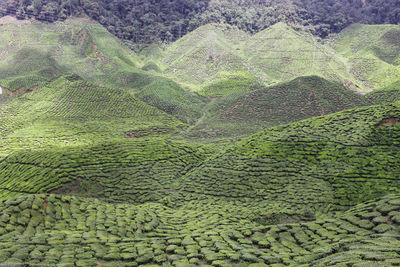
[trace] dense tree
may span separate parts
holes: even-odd
[[[171,41],[178,38],[201,25],[212,22],[220,22],[235,25],[242,29],[252,33],[262,30],[279,21],[283,21],[297,28],[302,28],[322,37],[324,37],[333,32],[337,32],[352,23],[357,22],[372,24],[383,23],[400,24],[400,0],[394,0],[239,0],[55,0],[6,0],[0,2],[0,16],[11,14],[20,19],[31,18],[52,22],[58,20],[63,20],[70,16],[86,15],[104,25],[107,29],[118,37],[140,43]]]

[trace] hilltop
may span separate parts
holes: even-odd
[[[98,86],[85,81],[76,74],[62,76],[48,84],[40,86],[33,91],[14,99],[6,105],[0,107],[1,121],[0,131],[2,135],[2,146],[0,152],[1,157],[21,149],[35,149],[48,146],[66,146],[102,142],[102,140],[125,139],[128,132],[139,132],[141,136],[167,134],[177,132],[186,125],[170,115],[144,103],[123,90],[113,89]]]
[[[317,75],[330,80],[334,80],[340,82],[353,90],[360,90],[357,83],[346,70],[346,65],[343,59],[339,57],[328,47],[317,42],[316,38],[309,34],[295,30],[289,26],[283,23],[278,23],[254,35],[246,42],[242,44],[242,48],[252,67],[257,68],[262,72],[263,79],[269,84],[283,81],[287,81],[300,76]]]
[[[164,77],[156,72],[148,72],[140,68],[146,68],[146,64],[140,61],[138,57],[119,40],[108,32],[100,24],[84,19],[71,19],[66,21],[48,24],[32,21],[12,21],[0,26],[0,47],[2,60],[0,64],[0,86],[10,94],[21,94],[27,91],[31,91],[65,73],[74,73],[91,82],[103,87],[124,89],[143,101],[176,117],[185,123],[191,123],[201,116],[200,112],[204,104],[204,99],[183,89],[180,85]]]
[[[247,69],[245,59],[243,59],[238,51],[238,46],[242,41],[247,39],[248,35],[236,28],[225,24],[209,24],[199,28],[173,43],[166,49],[164,57],[161,60],[162,64],[166,66],[166,73],[186,83],[197,85],[207,82],[213,81],[219,72],[228,71],[233,72]]]

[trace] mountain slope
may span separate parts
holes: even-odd
[[[86,80],[101,86],[124,89],[130,92],[143,101],[172,115],[186,123],[191,123],[201,116],[201,110],[205,101],[197,95],[187,92],[179,85],[157,74],[144,71],[139,68],[141,63],[133,52],[123,45],[117,38],[113,36],[97,23],[83,19],[70,19],[61,23],[47,24],[33,21],[13,21],[0,25],[0,48],[1,52],[0,71],[0,84],[8,94],[21,94],[28,90],[32,90],[38,86],[47,82],[64,73],[75,73],[82,77]]]
[[[350,72],[354,77],[363,83],[363,86],[371,90],[388,86],[392,83],[400,80],[400,44],[399,46],[400,27],[396,25],[370,25],[354,24],[345,29],[335,38],[333,46],[340,54],[348,58],[350,66]]]
[[[242,89],[240,81],[238,83],[238,89],[234,89],[236,80],[232,79],[222,80],[214,85],[216,92],[222,91],[219,88],[231,87],[230,92],[238,92],[229,94],[215,100],[209,106],[207,110],[207,115],[202,122],[188,132],[187,137],[218,138],[237,137],[242,136],[244,137],[269,127],[281,124],[293,122],[312,117],[324,115],[356,107],[369,105],[371,103],[362,96],[355,93],[345,88],[340,84],[336,82],[331,82],[316,76],[311,76],[307,77],[300,77],[288,82],[269,87],[257,86],[253,86],[250,92],[240,92]],[[214,93],[210,87],[201,93],[207,92],[213,95]],[[225,83],[230,86],[224,86]]]
[[[63,76],[45,85],[39,86],[36,90],[14,99],[6,105],[0,107],[0,131],[2,135],[2,145],[0,155],[6,155],[19,149],[27,149],[51,146],[64,146],[95,143],[115,139],[124,139],[132,133],[139,132],[138,136],[163,135],[179,131],[185,124],[168,114],[148,105],[122,90],[100,87],[83,80],[77,75],[72,74]]]
[[[247,69],[244,60],[235,48],[241,41],[246,39],[247,34],[231,26],[222,24],[208,24],[197,29],[170,45],[165,52],[162,62],[166,67],[166,73],[172,77],[184,82],[196,85],[199,85],[207,81],[212,81],[219,72],[228,71],[232,72]]]
[[[296,31],[292,28],[283,23],[278,23],[254,35],[246,42],[242,44],[242,48],[252,67],[258,68],[263,79],[269,84],[290,80],[300,76],[315,75],[331,80],[340,82],[350,89],[357,90],[361,90],[355,80],[347,72],[345,61],[327,47],[318,43],[316,39],[311,35]]]
[[[250,203],[256,203],[261,212],[293,214],[303,214],[306,207],[320,212],[345,208],[389,193],[400,191],[399,171],[400,115],[399,102],[392,104],[358,108],[298,122],[274,127],[245,139],[234,145],[207,161],[203,165],[187,175],[181,185],[182,193],[185,199],[208,199],[212,198],[214,202],[241,199]]]

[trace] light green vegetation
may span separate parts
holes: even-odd
[[[337,81],[354,90],[362,90],[358,81],[353,78],[347,70],[346,60],[342,57],[337,55],[333,49],[319,43],[316,38],[311,35],[296,31],[283,23],[279,23],[251,37],[227,25],[213,24],[203,26],[170,45],[166,50],[161,62],[166,65],[166,73],[177,80],[202,87],[204,82],[211,83],[226,76],[219,74],[221,72],[247,72],[258,79],[260,83],[268,85],[290,80],[300,76],[317,75],[327,79]],[[206,86],[205,92],[210,92],[208,84]]]
[[[242,41],[247,39],[248,35],[234,27],[228,25],[212,24],[208,24],[197,29],[172,44],[166,49],[165,54],[161,61],[166,70],[167,74],[182,82],[197,86],[201,85],[205,82],[210,82],[216,80],[219,72],[228,71],[232,72],[235,71],[247,70],[246,62],[241,55],[239,46]]]
[[[179,85],[157,74],[158,68],[155,63],[147,62],[143,65],[137,56],[122,44],[119,40],[98,24],[84,19],[69,19],[68,21],[51,24],[47,24],[36,22],[14,21],[0,26],[0,84],[5,90],[9,89],[9,93],[23,93],[32,90],[66,72],[77,74],[86,80],[101,86],[126,90],[145,102],[168,113],[173,115],[185,123],[191,123],[201,116],[201,110],[205,100],[195,94],[187,92]]]
[[[358,82],[348,73],[345,60],[337,55],[332,49],[319,43],[315,37],[311,35],[296,31],[290,27],[283,23],[278,23],[252,36],[247,42],[242,45],[244,53],[252,66],[258,70],[260,76],[269,84],[290,80],[300,76],[317,75],[323,78],[340,82],[352,90],[361,90],[358,85]]]
[[[81,18],[53,24],[15,21],[0,26],[0,85],[3,89],[0,101],[0,264],[28,264],[32,266],[267,266],[400,265],[400,104],[397,100],[398,82],[394,81],[386,88],[363,96],[348,89],[363,90],[368,87],[351,76],[347,59],[312,37],[294,30],[281,23],[251,37],[232,27],[212,24],[202,27],[161,51],[155,46],[142,49],[138,56],[98,25]],[[382,49],[377,57],[395,66],[397,60]],[[223,142],[217,146],[206,142]]]
[[[362,82],[364,87],[371,90],[388,86],[396,81],[400,80],[400,26],[392,25],[370,25],[354,24],[344,30],[336,36],[333,41],[334,48],[342,55],[348,58],[348,62],[350,69],[350,73],[358,80]]]
[[[38,87],[35,91],[16,98],[8,104],[0,107],[0,130],[2,137],[1,141],[0,156],[2,157],[18,150],[35,148],[36,149],[49,146],[71,146],[101,143],[105,140],[120,139],[126,139],[126,134],[135,138],[135,132],[140,132],[139,137],[145,136],[169,134],[179,131],[186,125],[168,114],[144,103],[123,90],[100,87],[82,80],[79,76],[72,74],[63,76],[45,85]]]
[[[258,79],[261,84],[270,85],[291,80],[300,76],[316,75],[326,79],[339,82],[351,90],[363,92],[385,87],[399,80],[400,48],[399,42],[400,30],[399,26],[393,25],[366,25],[356,24],[347,28],[340,33],[322,41],[309,34],[296,30],[281,22],[251,36],[229,26],[221,24],[212,24],[203,26],[185,36],[172,44],[166,49],[165,54],[160,60],[165,67],[167,75],[179,81],[193,85],[194,90],[204,87],[206,83],[211,83],[221,78],[220,72],[233,72],[242,71],[247,72]]]

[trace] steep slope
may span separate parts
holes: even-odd
[[[219,72],[226,71],[235,71],[247,69],[245,61],[240,55],[239,51],[236,50],[239,43],[247,38],[247,34],[231,26],[222,24],[208,24],[197,29],[170,45],[165,52],[162,62],[165,65],[167,74],[174,78],[189,84],[200,85],[205,82],[212,81]]]
[[[245,139],[220,153],[186,176],[181,185],[181,193],[184,200],[221,202],[238,200],[242,203],[256,203],[258,213],[266,213],[277,216],[285,215],[304,215],[309,213],[308,208],[317,213],[340,209],[393,192],[400,192],[399,172],[400,116],[400,102],[393,104],[359,108],[310,119],[291,124],[274,127]]]
[[[378,104],[392,103],[398,101],[400,101],[400,81],[398,81],[381,90],[377,90],[369,93],[365,96],[371,103]]]
[[[226,91],[238,93],[232,93],[217,99],[210,105],[207,111],[207,115],[203,121],[190,130],[186,135],[187,137],[213,139],[232,137],[244,137],[269,127],[281,124],[293,122],[312,117],[324,115],[360,106],[366,106],[371,103],[362,96],[355,93],[345,88],[340,84],[336,82],[331,82],[316,76],[310,76],[297,78],[292,81],[269,87],[247,83],[250,87],[245,91],[242,85],[242,80],[228,79],[217,82],[211,86],[206,87],[201,93],[208,93],[212,96],[216,93]]]
[[[350,26],[337,35],[333,41],[333,45],[337,52],[348,58],[350,66],[350,72],[354,77],[363,83],[363,86],[371,90],[386,87],[400,79],[400,26],[394,25],[369,25],[355,24]]]
[[[82,144],[100,143],[105,140],[124,139],[128,136],[139,137],[154,135],[162,135],[179,131],[185,124],[168,114],[148,105],[122,90],[100,87],[85,81],[75,74],[63,76],[45,85],[40,86],[35,90],[20,97],[16,98],[6,105],[0,107],[0,131],[2,135],[2,146],[0,150],[0,157],[20,149],[27,149],[51,146],[72,146]]]
[[[300,76],[315,75],[331,80],[337,81],[343,84],[347,87],[353,90],[361,90],[355,80],[348,74],[345,61],[336,55],[334,51],[323,45],[317,42],[316,38],[309,34],[297,31],[283,23],[278,23],[254,35],[246,42],[242,44],[242,49],[252,68],[256,68],[255,72],[261,71],[260,76],[269,84],[290,80]]]
[[[13,91],[19,89],[20,84],[24,87],[33,87],[38,85],[36,78],[29,82],[30,76],[49,77],[53,78],[62,70],[76,73],[88,80],[95,81],[101,85],[109,85],[113,80],[117,79],[116,75],[118,71],[130,69],[135,66],[138,62],[134,55],[125,48],[119,40],[110,34],[98,24],[84,19],[70,19],[61,23],[48,24],[32,21],[13,21],[1,25],[0,38],[0,47],[2,54],[0,84]],[[14,80],[20,80],[26,77],[27,81],[13,84]]]
[[[0,84],[8,94],[18,94],[34,89],[38,86],[45,83],[66,72],[75,73],[97,85],[128,90],[138,98],[151,105],[175,116],[185,123],[191,123],[201,116],[201,111],[204,101],[197,95],[187,92],[179,85],[155,73],[149,73],[139,69],[140,62],[134,53],[127,48],[115,37],[98,24],[84,19],[69,19],[68,21],[48,24],[32,21],[13,21],[0,25],[0,59]],[[149,65],[144,65],[143,69],[148,69]]]

